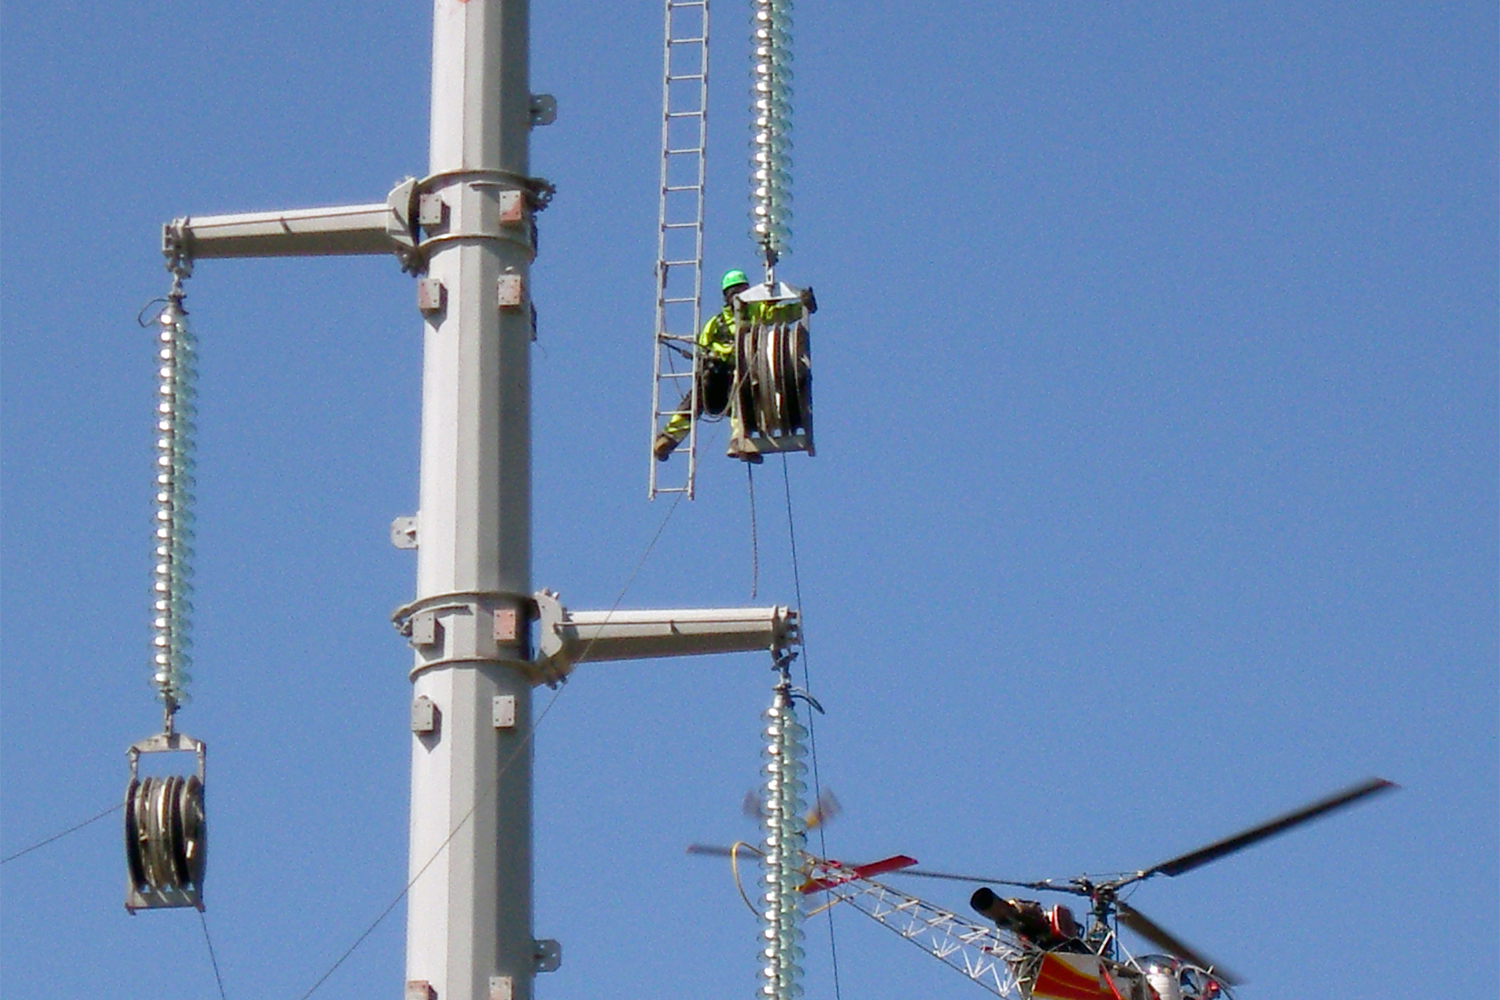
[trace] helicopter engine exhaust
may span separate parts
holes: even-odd
[[[1047,910],[1038,901],[1002,898],[987,887],[981,887],[971,897],[970,904],[973,909],[992,920],[1000,927],[1006,928],[1044,948],[1052,948],[1077,939],[1079,930],[1075,917],[1069,908],[1060,903]]]

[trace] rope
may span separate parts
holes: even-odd
[[[215,952],[203,911],[199,910],[198,913],[214,974],[221,1000],[227,1000],[224,986]]]
[[[746,906],[757,918],[761,917],[761,913],[744,890],[738,867],[738,850],[743,849],[763,858],[764,853],[752,845],[737,840],[730,848],[730,857],[732,873],[737,889]]]
[[[751,537],[752,576],[751,599],[756,599],[758,595],[758,534],[753,474],[754,464],[744,462],[747,473]]]
[[[556,689],[526,735],[501,764],[494,784],[479,795],[473,805],[458,821],[444,840],[392,900],[357,938],[298,1000],[308,1000],[358,948],[396,907],[466,825],[480,806],[486,804],[499,785],[499,780],[528,748],[565,688],[560,686]],[[604,619],[606,624],[617,609],[656,545],[684,495],[679,492]],[[584,662],[593,644],[598,638],[597,633],[580,655],[577,662]]]
[[[0,860],[0,864],[6,864],[24,855],[36,850],[72,833],[82,829],[103,818],[123,808],[123,802],[115,804],[84,821],[35,843]]]
[[[795,594],[800,622],[799,641],[804,678],[803,689],[811,694],[810,672],[806,622],[800,580],[800,570],[795,529],[794,508],[790,486],[789,469],[786,453],[782,452],[782,469]],[[811,758],[815,801],[821,801],[822,795],[816,739],[816,712],[809,712],[807,725]],[[841,994],[836,935],[832,907],[827,907],[829,938],[835,999],[841,1000]],[[817,826],[820,856],[827,857],[825,823]]]

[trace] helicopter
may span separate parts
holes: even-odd
[[[1023,881],[918,869],[916,860],[902,854],[855,866],[806,854],[804,895],[828,898],[814,913],[845,902],[951,966],[993,994],[1013,1000],[1233,1000],[1231,990],[1241,979],[1223,965],[1210,959],[1121,898],[1123,891],[1158,876],[1176,877],[1368,797],[1400,787],[1383,778],[1372,778],[1251,828],[1141,870],[1109,876],[1083,875],[1070,878]],[[881,882],[875,876],[888,874],[980,884],[968,900],[971,909],[989,922],[980,923]],[[1087,925],[1083,926],[1065,903],[1048,906],[1035,899],[1001,897],[991,886],[1078,896],[1088,901]],[[1121,949],[1117,931],[1120,923],[1163,952],[1133,956]],[[734,857],[741,851],[760,853],[745,843],[730,848],[693,844],[687,852]]]

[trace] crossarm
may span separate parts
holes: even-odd
[[[549,662],[553,673],[565,674],[578,662],[650,658],[721,653],[782,650],[798,641],[798,617],[796,611],[783,606],[752,608],[656,610],[572,611],[561,605],[556,596],[544,591],[536,596],[539,614],[537,648],[540,658]]]
[[[415,246],[415,236],[410,212],[415,181],[407,180],[391,191],[386,202],[321,208],[182,217],[163,226],[163,249],[166,254],[190,261],[217,258],[390,254],[405,255]]]

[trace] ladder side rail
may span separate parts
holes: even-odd
[[[649,468],[648,497],[654,499],[658,491],[657,463],[649,451],[657,433],[661,410],[662,364],[664,349],[661,336],[664,332],[667,271],[664,222],[667,209],[667,194],[669,154],[669,125],[672,47],[672,0],[664,0],[664,22],[661,142],[662,155],[659,174],[660,186],[658,220],[658,249],[655,272],[656,298],[653,320],[653,367],[651,425],[648,441]]]
[[[682,411],[676,397],[663,402],[662,392],[678,393],[677,380],[689,376],[689,417],[699,409],[699,393],[697,335],[701,326],[701,308],[708,60],[708,0],[664,0],[662,148],[658,217],[657,296],[655,315],[652,405],[652,442],[662,427],[662,420]],[[649,495],[686,492],[691,500],[695,489],[697,421],[690,419],[686,438],[687,464],[685,481],[681,487],[667,487],[660,478],[668,463],[650,462]],[[678,342],[693,361],[690,373],[677,372],[675,366]],[[684,106],[682,84],[696,80],[696,106]],[[690,317],[687,334],[671,332],[669,325],[684,312]],[[684,272],[691,295],[674,294],[673,276]],[[682,11],[697,11],[697,24],[679,26],[673,14]],[[674,71],[674,51],[679,69],[693,69],[692,52],[696,51],[696,73]],[[684,256],[689,230],[691,234],[692,257]],[[684,129],[689,129],[696,123],[696,137],[688,141]],[[679,88],[674,102],[674,82]]]
[[[709,0],[702,0],[701,22],[699,36],[699,79],[696,189],[695,194],[695,261],[693,272],[691,313],[692,317],[691,331],[693,338],[693,374],[692,384],[694,416],[699,410],[700,372],[701,360],[697,339],[702,323],[702,264],[704,256],[704,239],[709,59]],[[690,419],[688,463],[686,488],[689,500],[693,499],[696,475],[698,419]]]

